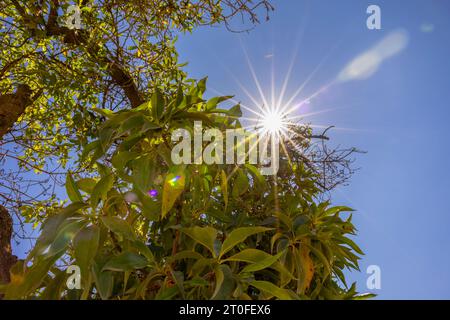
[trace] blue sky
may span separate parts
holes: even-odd
[[[358,157],[356,165],[362,169],[353,176],[349,186],[340,188],[333,195],[333,203],[350,205],[357,210],[354,220],[359,232],[357,241],[366,253],[361,264],[362,273],[352,273],[349,278],[358,282],[359,291],[366,292],[367,265],[378,265],[381,269],[381,290],[371,290],[384,299],[413,299],[450,298],[450,250],[446,247],[450,241],[449,185],[450,177],[448,144],[450,111],[450,1],[416,0],[364,1],[358,0],[326,1],[274,0],[275,10],[269,22],[263,22],[251,32],[237,35],[222,28],[203,28],[195,30],[193,34],[181,36],[178,45],[180,60],[190,62],[186,69],[192,78],[209,77],[209,87],[221,93],[232,94],[246,105],[253,106],[251,101],[237,83],[236,78],[256,98],[258,92],[245,58],[241,44],[245,47],[266,96],[270,96],[271,68],[274,63],[276,92],[280,91],[296,46],[298,50],[286,92],[286,97],[292,94],[309,78],[299,97],[294,101],[300,101],[334,80],[351,61],[393,34],[401,34],[404,46],[384,61],[364,79],[334,83],[299,110],[297,114],[334,109],[306,119],[314,125],[334,125],[338,128],[331,132],[332,143],[357,147],[369,152]],[[381,7],[382,30],[368,30],[366,26],[366,9],[370,3]],[[399,39],[394,37],[389,45],[396,47]],[[320,65],[313,76],[308,76]]]
[[[191,78],[209,77],[208,86],[210,95],[231,94],[248,107],[257,108],[238,84],[236,79],[256,98],[259,94],[245,57],[244,46],[266,97],[271,97],[271,72],[273,63],[275,91],[278,98],[292,60],[292,72],[286,88],[285,100],[306,83],[295,102],[300,102],[328,84],[326,89],[296,111],[297,115],[331,110],[305,119],[314,125],[337,126],[330,133],[332,144],[359,148],[368,152],[357,157],[356,166],[361,168],[353,177],[348,186],[340,188],[333,193],[333,204],[348,205],[356,209],[354,221],[359,231],[356,241],[366,253],[361,262],[361,272],[349,274],[350,280],[357,281],[359,291],[366,292],[367,266],[378,265],[381,269],[381,290],[370,290],[384,299],[450,299],[450,250],[446,247],[450,240],[450,212],[447,199],[450,195],[449,145],[450,129],[448,122],[450,118],[450,2],[445,0],[391,0],[387,1],[339,0],[272,0],[276,9],[268,22],[263,22],[249,33],[234,34],[221,27],[196,29],[193,34],[180,36],[177,46],[180,53],[180,61],[189,63],[185,69]],[[388,55],[376,68],[366,70],[366,78],[343,82],[336,80],[356,58],[372,53],[380,46],[391,52],[396,47],[395,54]],[[381,7],[382,30],[368,30],[366,26],[366,9],[371,3]],[[24,243],[14,247],[14,253],[22,257],[30,245]]]

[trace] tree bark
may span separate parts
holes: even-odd
[[[18,87],[15,93],[9,94],[0,95],[0,140],[10,130],[13,125],[23,113],[28,105],[31,103],[31,94],[32,92],[29,86],[21,84]]]
[[[12,254],[11,245],[11,241],[13,229],[13,224],[12,219],[8,212],[4,207],[0,205],[0,284],[8,283],[10,280],[10,269],[17,261],[17,257]]]
[[[15,93],[0,95],[0,142],[3,137],[12,127],[18,119],[24,112],[27,106],[31,104],[31,96],[32,92],[28,85],[19,85]],[[13,221],[7,209],[0,205],[0,284],[2,284],[10,282],[10,268],[17,262],[17,257],[12,254],[11,243],[13,231]]]

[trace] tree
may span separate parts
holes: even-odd
[[[70,153],[75,154],[92,138],[102,118],[94,115],[91,110],[96,106],[112,110],[136,107],[146,100],[156,87],[169,92],[177,87],[173,84],[185,81],[185,75],[177,61],[177,54],[174,46],[175,32],[190,32],[197,26],[224,23],[231,28],[231,19],[237,15],[248,18],[251,23],[259,21],[255,12],[262,6],[268,11],[273,9],[266,0],[256,2],[228,0],[220,1],[205,0],[187,1],[78,1],[81,9],[81,29],[74,28],[71,16],[74,11],[70,9],[71,1],[47,0],[30,1],[8,0],[0,3],[0,41],[1,45],[0,64],[0,161],[6,169],[0,170],[1,219],[6,222],[2,226],[11,225],[13,213],[19,222],[40,223],[51,209],[60,205],[54,191],[56,186],[61,184],[61,174],[77,170],[70,161]],[[11,256],[9,230],[5,227],[0,250]],[[0,260],[0,270],[9,270],[12,257]],[[8,282],[8,278],[0,277],[0,282]]]
[[[42,224],[39,238],[26,260],[18,262],[10,269],[11,283],[0,287],[6,298],[89,299],[173,299],[177,298],[224,299],[257,299],[358,298],[354,285],[348,289],[343,272],[345,268],[357,269],[360,249],[349,237],[355,233],[348,207],[332,207],[329,202],[320,200],[324,192],[345,181],[352,172],[349,156],[354,150],[315,149],[311,139],[326,139],[325,135],[315,136],[307,125],[293,125],[291,138],[297,144],[286,149],[277,176],[270,178],[261,177],[257,166],[197,165],[173,165],[170,155],[172,132],[178,128],[191,128],[194,119],[220,131],[240,127],[240,105],[227,109],[217,107],[230,97],[218,97],[205,101],[206,79],[196,82],[187,79],[177,62],[173,30],[189,31],[202,24],[224,23],[231,29],[230,18],[238,14],[247,15],[252,23],[257,22],[257,8],[273,9],[268,2],[236,1],[82,1],[83,30],[72,29],[65,25],[69,3],[53,0],[28,3],[10,0],[3,5],[2,29],[4,45],[11,53],[2,52],[0,85],[5,94],[0,97],[1,110],[9,110],[2,125],[11,140],[3,137],[5,148],[4,158],[14,159],[23,170],[33,170],[55,180],[37,182],[44,190],[41,195],[3,196],[11,209],[29,221]],[[67,290],[65,268],[73,263],[81,268],[82,290]],[[60,201],[47,190],[63,172],[69,203]],[[4,175],[11,184],[2,188],[17,191],[14,175]],[[0,245],[9,246],[8,228],[2,234]],[[3,250],[11,257],[2,270],[8,270],[14,261],[9,250]]]
[[[98,108],[94,111],[108,118],[98,130],[98,138],[86,145],[80,160],[95,171],[91,177],[78,178],[69,174],[65,183],[71,204],[44,221],[41,234],[32,252],[12,273],[14,280],[5,289],[6,298],[43,298],[110,299],[269,299],[273,297],[281,299],[337,299],[357,297],[354,285],[348,289],[338,286],[340,280],[345,286],[344,268],[358,269],[358,255],[363,253],[348,236],[355,233],[350,217],[344,220],[341,213],[353,210],[346,207],[331,207],[328,202],[314,203],[319,191],[315,174],[305,168],[302,161],[296,161],[294,149],[281,159],[279,173],[271,179],[263,178],[256,166],[248,164],[243,166],[215,164],[174,165],[170,156],[172,132],[179,128],[192,128],[192,120],[201,120],[210,127],[223,131],[228,128],[241,128],[239,118],[241,114],[239,105],[227,110],[217,108],[218,103],[228,98],[223,96],[204,101],[205,79],[168,96],[156,91],[150,100],[134,109],[115,112]],[[66,266],[76,264],[81,268],[82,290],[72,291],[65,288],[66,268],[56,265],[57,261]],[[305,145],[310,142],[302,135]]]

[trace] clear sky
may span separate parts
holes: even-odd
[[[338,0],[271,0],[276,8],[268,22],[263,22],[249,33],[234,34],[221,27],[196,29],[193,34],[180,36],[177,46],[180,53],[180,61],[189,63],[185,69],[191,78],[209,77],[208,86],[210,95],[231,94],[245,105],[257,109],[244,90],[260,101],[259,93],[244,53],[244,47],[267,100],[271,100],[272,69],[274,73],[275,101],[280,95],[287,75],[291,69],[283,101],[287,101],[301,87],[300,93],[292,102],[300,102],[326,87],[295,112],[295,115],[318,113],[305,119],[317,126],[337,126],[329,133],[333,144],[359,148],[369,153],[358,156],[355,166],[360,168],[348,185],[333,192],[333,204],[350,206],[356,209],[354,221],[359,231],[356,241],[366,254],[361,263],[361,272],[348,275],[352,281],[357,281],[359,292],[372,291],[384,299],[450,299],[450,231],[450,182],[449,120],[450,115],[450,1],[446,0]],[[366,289],[366,267],[377,264],[381,269],[381,290]],[[381,8],[381,30],[368,30],[366,26],[367,6],[375,4]],[[22,257],[30,246],[26,242],[14,247],[14,253]]]
[[[270,20],[259,25],[252,32],[237,35],[222,28],[204,28],[195,30],[192,35],[181,36],[178,45],[181,61],[188,61],[187,71],[192,78],[209,77],[209,87],[223,94],[233,94],[247,106],[252,106],[252,102],[239,85],[236,79],[255,97],[260,97],[246,60],[242,45],[246,49],[265,96],[271,97],[271,70],[274,65],[276,98],[280,92],[292,58],[295,57],[290,79],[287,83],[285,101],[308,80],[296,101],[301,101],[325,86],[332,84],[296,112],[298,114],[329,110],[306,119],[314,125],[333,125],[337,127],[331,134],[333,142],[346,146],[354,146],[369,152],[357,158],[356,166],[362,169],[353,176],[349,186],[338,189],[333,196],[334,204],[346,204],[356,209],[354,220],[359,231],[357,241],[366,253],[361,264],[362,273],[352,273],[349,278],[358,282],[359,291],[366,292],[366,267],[377,264],[381,269],[381,290],[373,290],[380,298],[391,299],[443,298],[450,299],[450,252],[448,248],[450,217],[448,198],[450,194],[449,146],[450,94],[450,1],[441,0],[392,0],[386,1],[340,0],[274,0],[275,10]],[[381,30],[368,30],[366,9],[371,3],[381,7]]]

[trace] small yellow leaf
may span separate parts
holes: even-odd
[[[223,197],[225,204],[225,209],[227,208],[228,204],[228,187],[227,176],[224,170],[222,170],[221,173],[221,189]]]
[[[300,256],[304,277],[302,292],[304,292],[309,288],[314,275],[314,270],[315,272],[313,261],[310,256],[310,251],[309,247],[305,245],[301,245],[300,248]]]

